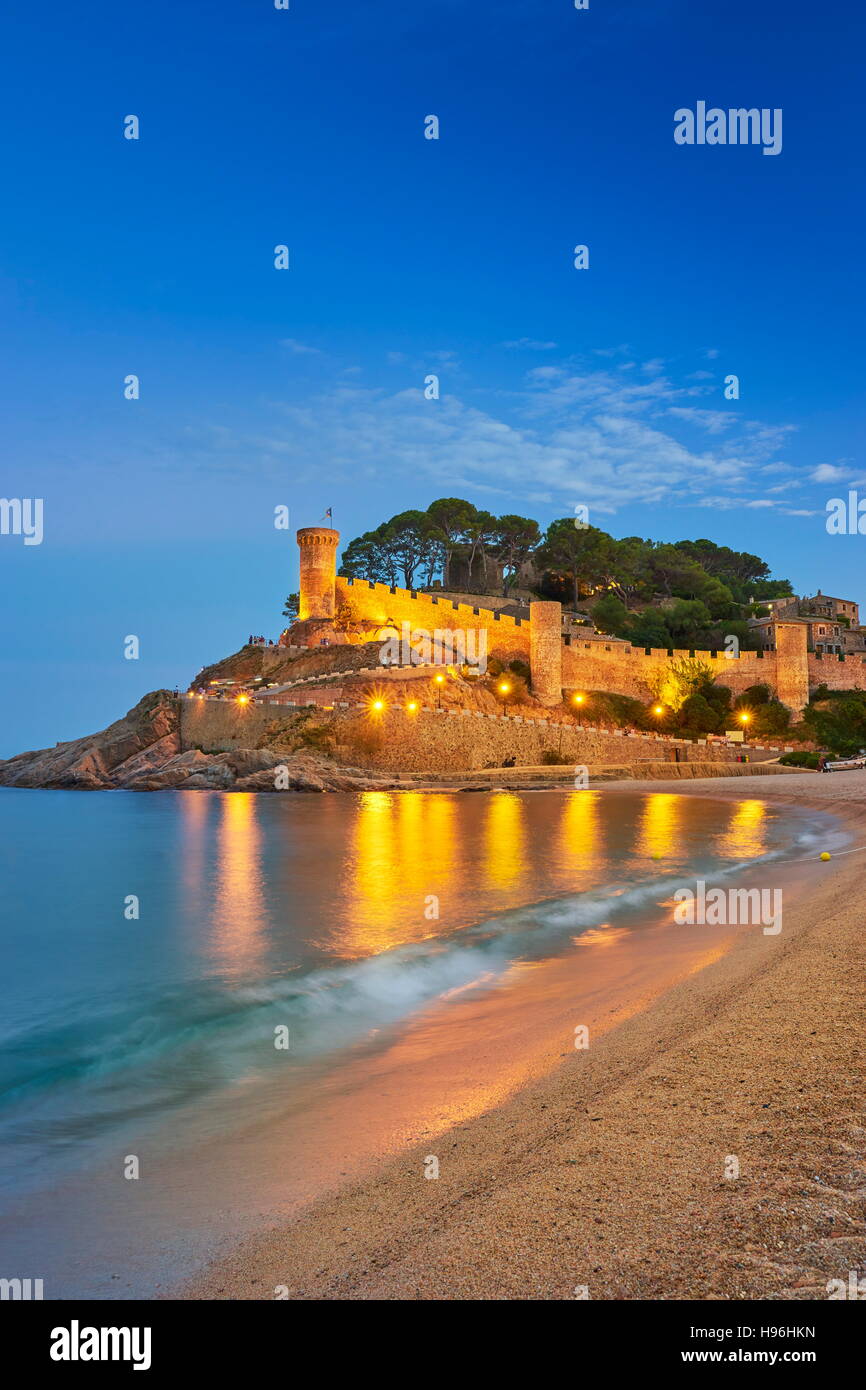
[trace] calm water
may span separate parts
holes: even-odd
[[[763,859],[807,853],[817,837],[829,844],[833,818],[774,811],[759,801],[704,802],[661,793],[373,793],[312,796],[29,792],[1,789],[0,796],[2,1011],[0,1066],[0,1219],[6,1257],[47,1262],[61,1292],[103,1292],[103,1266],[88,1257],[106,1235],[98,1230],[110,1173],[114,1200],[125,1201],[133,1185],[117,1179],[126,1153],[180,1154],[147,1221],[157,1226],[208,1183],[194,1164],[210,1145],[227,1154],[228,1136],[289,1113],[302,1152],[309,1096],[350,1059],[382,1053],[423,1012],[471,992],[496,991],[515,968],[566,956],[604,926],[636,934],[660,917],[660,903],[675,884]],[[48,1220],[45,1194],[67,1190],[64,1221]],[[131,1280],[132,1294],[148,1287],[159,1258],[153,1254]],[[184,1269],[180,1247],[162,1253],[163,1262]],[[274,1047],[275,1030],[288,1028],[289,1051]],[[0,1273],[42,1276],[42,1268],[4,1269]],[[592,951],[583,951],[579,969],[592,972]],[[130,896],[138,899],[138,917],[127,917]]]

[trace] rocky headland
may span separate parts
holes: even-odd
[[[80,789],[267,791],[283,790],[312,791],[386,789],[400,787],[405,783],[339,764],[316,750],[291,751],[256,747],[213,753],[181,748],[179,699],[169,691],[160,690],[149,693],[122,718],[100,732],[45,749],[25,752],[0,763],[0,785],[24,788]]]

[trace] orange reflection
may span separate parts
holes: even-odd
[[[597,872],[600,846],[599,793],[587,789],[569,793],[563,806],[559,829],[560,868],[572,882],[576,870]]]
[[[361,795],[353,828],[351,865],[349,886],[352,896],[345,904],[345,927],[341,937],[341,954],[357,957],[375,953],[394,944],[392,927],[394,898],[398,890],[399,861],[395,839],[395,796],[387,792],[368,791]]]
[[[460,878],[464,872],[457,864],[453,798],[446,794],[367,792],[360,796],[351,835],[351,850],[346,878],[347,896],[343,906],[337,946],[341,957],[360,958],[438,933],[443,919],[442,895],[467,891]],[[439,918],[428,898],[439,897]]]
[[[758,857],[766,852],[766,842],[765,838],[767,806],[759,800],[750,799],[737,802],[725,833],[720,837],[719,844],[721,851],[732,858],[739,859]]]
[[[238,792],[224,795],[220,800],[221,813],[217,834],[217,876],[213,918],[214,934],[211,944],[220,958],[220,968],[237,973],[260,969],[267,939],[265,906],[263,900],[263,873],[261,853],[261,832],[256,809],[256,793]]]
[[[186,905],[184,919],[191,918],[200,910],[202,898],[206,890],[205,870],[206,852],[206,832],[212,798],[196,793],[190,793],[179,796],[179,805],[181,836],[181,851],[180,860],[184,898]]]
[[[488,884],[500,887],[512,886],[525,875],[525,854],[523,821],[524,807],[520,796],[509,792],[496,792],[489,796],[485,826],[485,857],[484,866]]]
[[[662,793],[653,793],[645,800],[641,817],[637,848],[640,853],[650,858],[662,858],[677,853],[680,842],[680,826],[682,806],[682,799],[678,794]]]

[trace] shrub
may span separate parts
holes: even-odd
[[[802,750],[798,750],[784,755],[778,760],[781,765],[817,769],[819,753]]]
[[[702,693],[695,693],[687,698],[678,712],[678,723],[683,730],[688,730],[704,733],[716,732],[720,730],[721,719],[720,712],[712,706]]]
[[[757,709],[750,725],[751,730],[755,735],[762,736],[783,734],[789,730],[791,719],[791,711],[777,699],[771,699]]]
[[[489,665],[483,684],[504,705],[525,703],[529,696],[528,684],[523,676],[513,673],[509,670],[500,672],[499,675],[494,675]],[[504,683],[509,686],[509,690],[503,694],[498,688],[504,676]]]
[[[738,696],[734,703],[734,708],[738,710],[745,708],[754,709],[771,701],[773,697],[769,686],[765,684],[756,684],[749,687]]]
[[[544,749],[541,755],[540,761],[542,765],[567,765],[573,760],[554,749]]]
[[[674,712],[678,711],[688,698],[704,689],[708,684],[712,684],[713,674],[712,667],[698,658],[678,657],[672,659],[649,674],[648,683],[653,695]]]
[[[862,746],[866,746],[866,692],[855,690],[829,695],[822,705],[810,704],[803,713],[803,720],[819,744],[837,750],[843,754],[856,754]]]
[[[632,726],[642,729],[656,727],[648,710],[639,700],[606,692],[588,691],[584,702],[581,708],[583,721],[590,724],[610,724],[616,727],[625,727]],[[576,708],[568,697],[566,702],[571,710],[575,712]]]

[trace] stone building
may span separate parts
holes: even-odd
[[[814,597],[788,597],[769,600],[763,605],[770,610],[767,617],[752,620],[750,625],[757,635],[763,652],[775,651],[775,625],[780,620],[803,623],[807,633],[807,651],[822,655],[856,654],[866,652],[866,631],[859,624],[859,606],[855,601],[823,595],[820,589]]]

